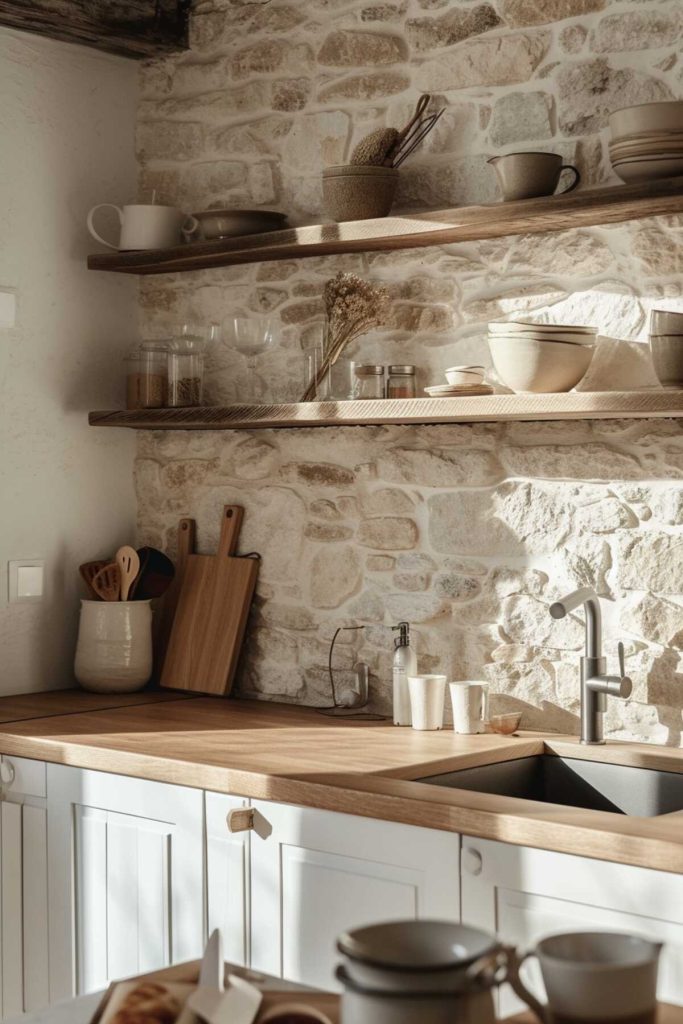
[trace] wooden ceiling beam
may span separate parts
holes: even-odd
[[[188,19],[191,0],[0,0],[0,25],[59,40],[83,45],[114,54],[135,59],[149,58],[184,49],[188,47]]]

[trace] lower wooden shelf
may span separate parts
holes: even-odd
[[[577,392],[539,395],[503,394],[475,397],[398,399],[265,405],[235,405],[223,407],[205,407],[116,411],[94,411],[89,414],[89,425],[154,430],[205,430],[313,427],[348,425],[425,424],[525,420],[557,420],[627,418],[683,418],[683,390],[650,389],[641,391],[616,392]]]

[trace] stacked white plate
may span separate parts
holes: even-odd
[[[609,152],[613,169],[624,182],[636,182],[683,175],[683,101],[666,101],[635,106],[616,111],[610,115],[610,135]]]
[[[596,328],[579,325],[536,324],[528,322],[515,321],[506,323],[494,322],[489,324],[489,347],[495,369],[501,381],[515,392],[550,393],[568,391],[578,383],[588,369],[595,349]]]

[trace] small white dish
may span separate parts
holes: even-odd
[[[493,388],[486,383],[474,384],[448,385],[438,385],[426,387],[423,390],[431,397],[449,397],[487,395],[493,393]]]
[[[445,376],[449,385],[469,384],[478,384],[483,380],[484,374],[484,366],[457,366],[445,369]]]
[[[647,158],[631,159],[613,164],[613,169],[619,178],[626,183],[647,181],[673,177],[683,176],[683,156],[674,158],[667,157],[661,158]]]

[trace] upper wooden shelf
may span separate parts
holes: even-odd
[[[95,254],[88,257],[88,269],[134,274],[158,274],[302,257],[415,248],[533,232],[539,233],[683,212],[683,176],[643,184],[610,186],[551,197],[394,216],[383,218],[303,227],[230,239],[194,243],[163,250]]]
[[[563,394],[522,395],[508,394],[458,398],[429,398],[286,404],[280,405],[209,407],[90,412],[89,425],[154,430],[196,430],[253,429],[351,425],[459,423],[489,421],[683,417],[683,390],[653,390],[621,392],[574,392]]]

